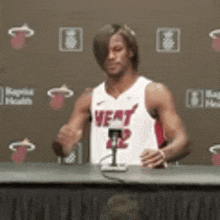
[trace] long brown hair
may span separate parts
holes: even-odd
[[[133,56],[131,59],[132,66],[133,70],[137,71],[138,67],[139,60],[138,51],[138,46],[135,38],[135,34],[133,30],[130,29],[127,25],[111,24],[107,24],[101,28],[97,34],[94,38],[93,43],[93,52],[97,62],[101,68],[102,69],[103,69],[103,65],[108,55],[109,51],[108,46],[110,37],[115,34],[118,33],[122,36],[127,47],[127,49],[132,51],[133,52]]]

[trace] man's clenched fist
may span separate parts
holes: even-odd
[[[70,125],[66,124],[59,130],[59,132],[57,136],[58,139],[57,140],[62,146],[62,150],[65,155],[66,155],[70,154],[74,147],[74,144],[79,142],[82,137],[82,130],[74,130]]]

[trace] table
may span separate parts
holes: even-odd
[[[89,220],[98,219],[101,211],[111,196],[124,193],[131,194],[136,198],[147,219],[158,219],[181,220],[190,219],[209,220],[220,219],[220,213],[219,209],[220,201],[220,167],[204,166],[200,165],[188,166],[170,166],[166,169],[154,169],[146,168],[142,169],[137,166],[128,166],[129,170],[124,173],[107,173],[108,176],[124,179],[124,183],[116,181],[109,180],[103,177],[99,170],[99,166],[88,164],[75,166],[50,163],[25,163],[18,165],[8,162],[0,163],[0,219],[3,220],[45,220]]]

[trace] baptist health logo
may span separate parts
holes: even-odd
[[[0,87],[0,105],[31,105],[33,104],[33,100],[29,97],[34,96],[34,89],[29,89],[25,88],[21,89],[14,89],[10,87]]]
[[[186,107],[189,108],[220,108],[220,91],[217,91],[213,89],[188,89],[186,92],[185,101],[186,99]]]

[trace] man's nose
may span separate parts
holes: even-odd
[[[110,60],[114,59],[115,55],[112,51],[109,51],[108,58]]]

